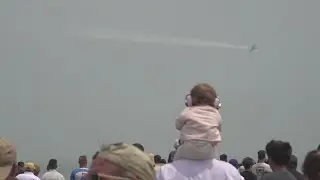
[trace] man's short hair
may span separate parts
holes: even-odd
[[[142,144],[138,143],[135,143],[132,145],[144,152],[144,146]]]
[[[295,155],[291,155],[291,156],[290,160],[287,166],[288,169],[296,169],[298,164],[298,160],[296,156]]]
[[[87,157],[88,156],[83,155],[79,156],[78,164],[79,163],[80,164],[87,163]]]
[[[250,169],[254,164],[254,160],[250,157],[247,157],[243,159],[242,164],[245,169],[246,170]]]
[[[271,140],[266,146],[266,151],[269,158],[274,163],[279,166],[287,166],[288,162],[289,163],[292,153],[292,148],[289,142],[285,142],[281,141]]]
[[[154,162],[156,163],[160,163],[161,159],[161,156],[159,155],[155,155],[154,158]]]
[[[160,162],[162,164],[166,164],[166,160],[165,159],[161,159]]]
[[[223,161],[227,162],[227,155],[225,154],[221,154],[220,156],[220,160]]]
[[[265,159],[266,157],[266,152],[263,150],[259,150],[258,153],[258,159],[261,160]]]

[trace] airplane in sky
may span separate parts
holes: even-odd
[[[255,44],[254,44],[249,48],[249,52],[252,52],[258,49],[257,45]]]

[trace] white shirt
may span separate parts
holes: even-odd
[[[177,160],[171,163],[161,166],[160,170],[157,173],[157,180],[216,180],[245,180],[240,174],[236,168],[230,164],[226,162],[221,161],[214,159],[199,161],[190,160],[184,159],[180,159],[182,160]]]
[[[54,170],[51,170],[45,173],[44,174],[42,178],[42,180],[65,180],[62,174],[61,175],[58,171]]]
[[[272,172],[272,171],[269,165],[263,162],[261,163],[257,163],[252,166],[251,171],[256,175],[258,179],[262,177],[265,173],[269,173]]]
[[[19,180],[40,180],[40,178],[36,176],[31,172],[25,172],[25,173],[17,175],[16,178]]]

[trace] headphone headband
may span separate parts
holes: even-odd
[[[185,97],[185,104],[187,107],[191,107],[193,105],[191,94],[187,94]],[[219,96],[217,96],[214,101],[213,104],[214,108],[219,109],[220,109],[222,104],[221,104]]]

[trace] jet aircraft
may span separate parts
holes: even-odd
[[[249,52],[252,52],[258,49],[257,45],[255,44],[254,44],[249,48]]]

